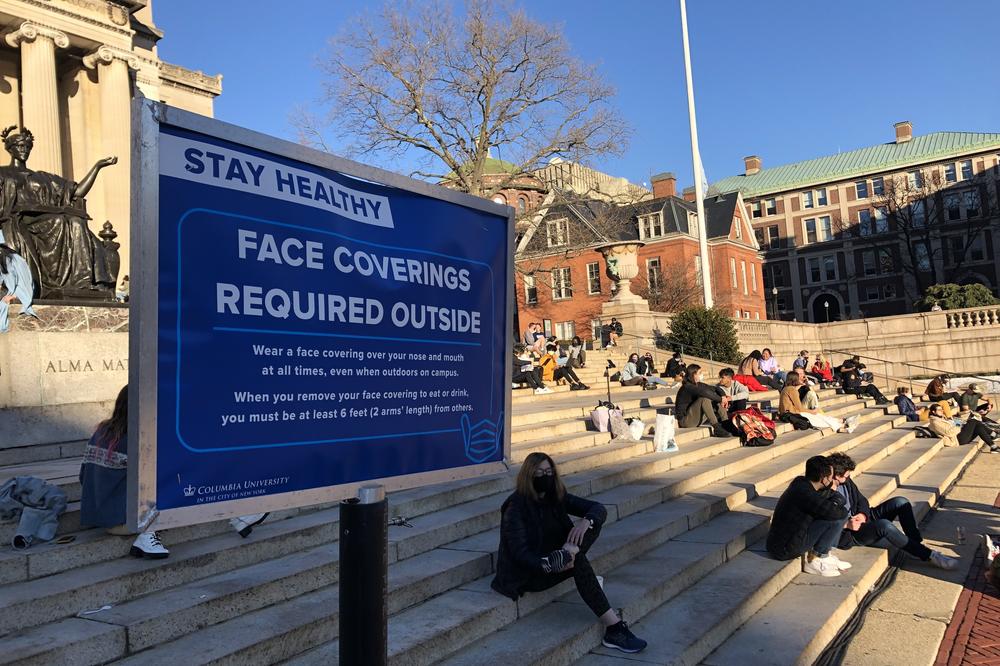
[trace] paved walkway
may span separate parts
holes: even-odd
[[[995,506],[1000,483],[1000,455],[983,452],[978,456],[947,495],[941,506],[922,528],[926,543],[931,547],[962,558],[957,571],[945,572],[913,559],[906,560],[893,585],[880,596],[866,614],[864,626],[851,642],[843,662],[846,666],[920,666],[1000,665],[1000,593],[985,583],[979,535],[983,533],[1000,534],[1000,513]],[[966,544],[956,544],[956,527],[960,525],[966,528]]]

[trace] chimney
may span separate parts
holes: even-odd
[[[651,176],[654,198],[672,197],[676,197],[676,175],[672,172],[666,172]]]
[[[761,170],[762,162],[760,158],[755,155],[744,157],[745,169],[745,175],[750,176],[756,174]]]
[[[684,200],[690,202],[696,202],[696,190],[694,186],[690,186],[683,190],[682,195]]]
[[[902,121],[894,124],[895,132],[895,142],[898,144],[906,143],[912,139],[912,133],[913,129],[911,121]]]

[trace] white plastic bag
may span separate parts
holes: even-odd
[[[624,419],[623,413],[621,409],[613,409],[609,411],[611,432],[614,439],[623,438],[629,438],[630,434],[628,426]]]
[[[645,425],[639,418],[634,418],[628,425],[630,435],[633,440],[640,441],[645,431]]]
[[[591,421],[595,428],[600,432],[608,432],[610,419],[608,407],[602,405],[591,411]]]
[[[673,415],[665,414],[657,414],[654,437],[654,446],[656,452],[677,452],[678,448],[675,440],[676,420]]]

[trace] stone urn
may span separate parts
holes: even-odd
[[[611,303],[645,303],[644,299],[631,291],[630,284],[631,280],[637,277],[639,273],[637,250],[645,244],[637,241],[623,241],[609,244],[596,248],[605,258],[607,267],[606,274],[615,283],[615,293],[610,300]]]

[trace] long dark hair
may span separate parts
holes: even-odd
[[[6,273],[9,267],[10,259],[16,252],[6,244],[0,243],[0,272]]]
[[[536,502],[542,501],[534,487],[533,480],[535,471],[543,462],[548,461],[553,472],[555,497],[545,497],[546,501],[562,502],[566,494],[566,489],[559,475],[555,462],[548,454],[536,451],[528,455],[523,462],[516,481],[516,492],[521,495]]]
[[[686,366],[683,382],[686,383],[695,383],[695,377],[697,373],[701,370],[701,366],[697,364],[693,364]]]
[[[127,434],[128,418],[128,385],[125,385],[118,394],[111,417],[99,424],[97,429],[100,439],[107,444],[108,457],[112,454]]]

